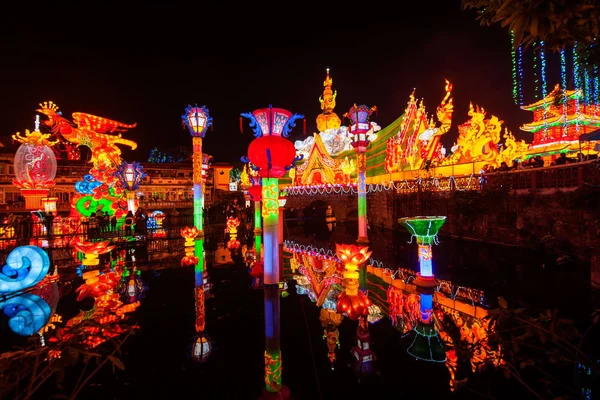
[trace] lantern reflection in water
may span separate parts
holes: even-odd
[[[82,261],[82,265],[89,266],[99,265],[99,260],[98,256],[112,251],[115,247],[114,245],[110,245],[109,241],[94,242],[84,241],[77,241],[73,243],[73,247],[78,251],[84,254],[85,256],[84,260]]]

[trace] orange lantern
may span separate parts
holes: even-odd
[[[73,244],[73,246],[77,251],[82,252],[85,256],[84,260],[82,261],[82,265],[90,266],[99,264],[98,256],[109,252],[116,247],[113,245],[108,245],[111,243],[109,241],[95,242],[88,242],[90,241],[82,242],[78,241]]]
[[[344,245],[336,244],[336,255],[344,264],[345,270],[343,274],[345,291],[340,294],[337,303],[337,311],[346,314],[351,320],[356,320],[362,317],[367,317],[369,313],[368,307],[372,304],[367,295],[359,291],[359,273],[358,271],[359,265],[367,261],[371,255],[371,253],[366,246]]]

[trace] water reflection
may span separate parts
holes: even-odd
[[[373,265],[366,265],[368,302],[373,304],[364,310],[365,318],[360,318],[363,311],[357,314],[352,307],[342,304],[349,289],[355,294],[361,293],[353,287],[359,284],[341,287],[343,279],[348,281],[351,274],[356,280],[358,273],[355,268],[344,268],[346,254],[342,252],[286,241],[285,250],[290,253],[289,274],[296,282],[297,293],[308,295],[317,306],[322,307],[320,317],[328,347],[328,357],[333,367],[336,358],[335,349],[339,342],[339,327],[345,314],[359,322],[356,333],[357,344],[350,349],[353,359],[353,370],[359,378],[372,373],[375,357],[368,327],[384,317],[389,318],[392,326],[405,336],[411,336],[412,340],[406,351],[417,360],[446,363],[450,373],[450,389],[456,389],[457,359],[453,341],[451,333],[456,327],[461,335],[459,339],[470,344],[471,364],[480,369],[483,364],[500,365],[500,349],[488,343],[488,329],[494,329],[487,320],[488,312],[482,291],[464,287],[459,287],[448,281],[439,281],[434,291],[427,291],[415,284],[416,273],[411,270],[389,266],[373,259]],[[356,262],[365,260],[356,258]]]

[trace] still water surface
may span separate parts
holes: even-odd
[[[78,398],[93,399],[129,399],[134,398],[167,399],[195,396],[210,399],[256,399],[263,389],[264,339],[263,290],[251,288],[252,279],[243,263],[217,265],[211,264],[212,254],[207,252],[208,279],[212,285],[206,299],[206,332],[213,346],[209,359],[202,363],[194,362],[190,355],[195,336],[194,273],[192,267],[181,267],[179,262],[183,254],[181,246],[165,242],[166,254],[158,261],[148,257],[148,248],[127,252],[128,268],[132,268],[138,251],[137,266],[141,271],[139,278],[146,288],[139,307],[128,317],[140,327],[126,342],[120,356],[126,370],[103,368],[81,392]],[[281,299],[281,346],[283,357],[283,379],[295,399],[380,398],[391,396],[409,398],[483,398],[466,390],[456,393],[450,391],[448,370],[444,363],[419,361],[406,352],[413,339],[392,326],[388,317],[370,325],[372,346],[376,359],[372,373],[360,376],[354,372],[355,362],[349,350],[356,344],[357,323],[345,318],[339,326],[339,347],[333,368],[327,356],[328,351],[319,319],[320,309],[308,296],[297,293],[294,280],[288,274],[289,296]],[[434,270],[437,277],[457,285],[484,290],[486,304],[494,308],[500,295],[512,302],[522,301],[544,307],[559,307],[576,317],[588,315],[589,289],[586,285],[585,267],[579,265],[557,266],[555,260],[516,248],[509,248],[442,237],[433,250]],[[369,231],[374,260],[379,267],[417,269],[416,245],[403,232]],[[357,233],[341,225],[332,231],[305,232],[299,228],[288,227],[286,238],[289,243],[326,251],[335,249],[335,243],[353,243]],[[62,294],[55,310],[66,321],[85,307],[74,291],[83,281],[70,270],[74,282],[60,285]],[[513,382],[498,382],[483,376],[473,383],[473,388],[493,387],[494,398],[529,398],[529,394]],[[25,342],[25,338],[16,335],[8,328],[8,317],[0,312],[0,351],[4,352]],[[44,398],[61,391],[50,381],[37,394],[37,398]],[[79,367],[72,367],[65,381],[70,384],[78,375]]]

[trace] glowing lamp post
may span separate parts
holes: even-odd
[[[194,217],[194,225],[200,232],[198,238],[203,238],[203,215],[204,199],[202,173],[203,167],[202,140],[205,136],[207,128],[212,124],[212,119],[209,115],[209,110],[204,106],[201,107],[188,105],[182,118],[183,124],[188,128],[193,140],[193,189],[194,197],[193,201]]]
[[[437,244],[437,236],[439,231],[445,222],[446,216],[418,216],[414,217],[399,218],[398,222],[406,228],[412,236],[416,238],[418,246],[419,272],[415,281],[415,285],[422,287],[436,286],[433,270],[432,257],[432,244]]]
[[[343,116],[350,119],[351,123],[348,129],[348,134],[352,141],[352,145],[355,151],[357,159],[357,178],[358,200],[358,244],[368,244],[367,227],[366,179],[366,151],[370,142],[368,133],[372,130],[372,124],[369,120],[370,115],[378,109],[374,106],[370,108],[365,105],[356,106],[356,104]]]
[[[119,165],[115,174],[126,191],[128,210],[134,213],[136,212],[135,197],[135,192],[139,187],[143,179],[147,176],[142,165],[138,162],[128,163],[124,161]]]
[[[258,177],[251,177],[252,186],[248,190],[250,198],[254,203],[254,230],[255,246],[256,262],[261,262],[262,232],[263,234],[262,227],[261,206],[262,192],[261,179]]]
[[[429,361],[444,362],[446,357],[433,323],[433,294],[438,283],[434,277],[432,259],[432,245],[437,243],[437,235],[446,220],[446,216],[418,216],[414,217],[401,218],[397,221],[405,227],[412,236],[416,238],[418,249],[419,271],[414,282],[420,297],[420,322],[415,328],[415,336],[413,342],[407,351],[417,359]]]
[[[293,114],[287,110],[270,107],[256,110],[251,113],[241,113],[243,117],[250,119],[250,125],[253,129],[255,138],[250,144],[247,157],[243,161],[249,161],[262,179],[262,206],[264,249],[264,285],[278,285],[279,279],[279,178],[283,177],[287,170],[291,169],[297,160],[295,147],[291,141],[285,139],[295,125],[295,121],[304,117],[298,114]]]
[[[25,199],[26,208],[32,210],[42,208],[42,198],[48,197],[49,191],[55,184],[54,179],[56,175],[57,167],[56,157],[51,147],[59,141],[49,141],[50,134],[42,134],[39,130],[39,119],[36,119],[36,129],[32,132],[26,129],[24,137],[17,133],[12,136],[13,139],[22,143],[15,154],[14,163],[15,178],[12,183],[21,189],[21,193]]]
[[[295,146],[286,138],[298,119],[303,118],[303,115],[293,114],[287,110],[270,107],[256,110],[251,113],[244,113],[240,116],[250,119],[250,125],[253,129],[255,138],[251,143],[248,149],[248,157],[242,161],[250,162],[252,167],[261,179],[262,185],[262,207],[264,246],[264,281],[265,333],[265,385],[264,398],[289,398],[289,389],[282,384],[282,364],[280,342],[279,249],[279,179],[291,168],[297,160]]]

